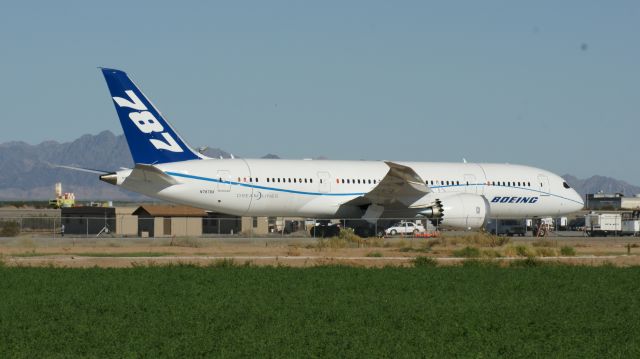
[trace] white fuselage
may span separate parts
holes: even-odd
[[[117,172],[123,187],[149,196],[169,201],[186,204],[217,212],[242,216],[292,216],[314,218],[354,217],[362,215],[356,207],[345,209],[342,205],[364,195],[374,189],[380,181],[390,169],[383,161],[282,160],[264,159],[205,159],[155,165],[179,183],[157,191],[146,186],[144,182],[126,180],[127,171]],[[581,198],[573,189],[566,187],[562,178],[548,171],[522,165],[497,164],[415,162],[396,162],[402,165],[410,167],[424,180],[432,192],[427,195],[437,200],[461,193],[475,194],[484,197],[489,204],[490,216],[496,218],[536,217],[562,215],[580,210],[584,204]],[[384,213],[385,218],[411,216],[416,212],[408,209],[404,212]]]

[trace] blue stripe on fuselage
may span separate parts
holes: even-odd
[[[185,174],[174,172],[166,172],[168,175],[205,181],[210,182],[234,185],[250,188],[260,189],[280,192],[304,195],[331,196],[359,196],[366,195],[368,192],[346,193],[329,193],[313,192],[293,190],[271,187],[250,184],[232,181],[227,181],[211,178]],[[542,194],[548,195],[567,200],[572,202],[581,203],[572,199],[546,192],[523,187],[511,186],[498,186],[502,187],[520,189]],[[430,189],[470,186],[486,186],[486,184],[462,184],[460,185],[453,185],[431,186]]]
[[[241,186],[243,187],[259,189],[281,192],[297,194],[306,195],[329,196],[361,196],[366,194],[366,192],[362,193],[332,193],[312,192],[293,190],[263,186],[244,183],[231,181],[227,181],[211,178],[196,176],[173,172],[165,172],[168,174],[174,176],[187,178],[211,182],[218,183]]]

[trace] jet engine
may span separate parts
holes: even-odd
[[[436,199],[435,205],[422,211],[421,214],[430,219],[434,225],[437,223],[443,226],[461,229],[478,229],[483,227],[489,215],[490,210],[488,201],[483,196],[467,193],[462,193],[458,194],[453,194]]]

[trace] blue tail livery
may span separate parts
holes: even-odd
[[[198,159],[202,157],[190,148],[173,129],[160,113],[136,86],[125,72],[115,69],[101,68],[106,81],[132,155],[134,163],[151,164],[174,162]]]

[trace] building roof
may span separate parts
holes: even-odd
[[[138,215],[154,217],[204,217],[207,215],[205,210],[192,207],[188,206],[160,205],[143,205],[137,208],[133,213],[133,215]]]
[[[65,207],[61,208],[61,216],[65,217],[80,216],[101,216],[99,217],[108,216],[115,216],[115,208],[111,207],[104,207],[84,206],[79,207]]]

